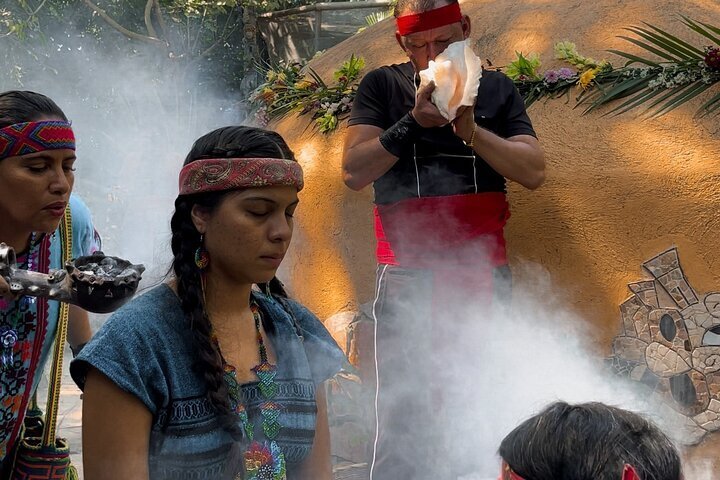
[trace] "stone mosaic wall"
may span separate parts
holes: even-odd
[[[622,324],[621,334],[614,338],[612,364],[615,372],[641,383],[663,399],[666,404],[685,417],[682,439],[685,443],[698,443],[709,433],[720,429],[720,292],[698,295],[690,285],[680,264],[677,249],[673,247],[642,264],[652,278],[629,284],[632,296],[620,305]]]

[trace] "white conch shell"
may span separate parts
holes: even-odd
[[[435,82],[436,87],[432,94],[432,101],[444,117],[450,121],[456,117],[457,110],[462,106],[473,106],[476,99],[480,80],[482,73],[482,62],[469,45],[469,39],[450,44],[435,60],[430,60],[428,68],[419,72],[421,80],[420,88],[433,81]]]

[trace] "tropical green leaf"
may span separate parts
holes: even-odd
[[[713,32],[718,34],[719,36],[720,34],[720,28],[713,26],[702,22],[698,22],[702,25]]]
[[[716,37],[705,28],[710,27],[705,24],[700,25],[689,18],[683,15],[680,16],[686,21],[684,23],[696,32],[712,41],[720,46],[720,37]],[[716,31],[715,27],[710,28],[710,30],[720,35],[720,32]]]
[[[662,103],[667,101],[674,96],[679,95],[683,91],[690,87],[692,83],[668,90],[658,89],[659,92],[664,93],[661,97],[645,107],[647,110],[651,110]]]
[[[720,109],[720,92],[719,92],[704,104],[700,108],[697,113],[697,116],[703,117],[712,113],[716,110]]]
[[[711,87],[711,85],[699,82],[695,84],[692,84],[692,87],[685,91],[683,93],[667,103],[659,110],[653,113],[651,117],[659,117],[684,104]]]
[[[611,115],[616,116],[626,112],[640,105],[663,92],[663,91],[659,89],[655,90],[645,89],[620,105],[607,112],[604,116]]]
[[[656,62],[639,57],[635,55],[620,51],[616,50],[606,50],[610,53],[613,53],[620,56],[631,60],[624,65],[627,66],[631,64],[636,62],[638,63],[642,63],[649,66],[656,67],[660,65]]]
[[[664,49],[669,53],[676,56],[679,61],[702,58],[705,56],[702,53],[698,54],[686,51],[683,46],[673,40],[651,32],[638,26],[626,29],[634,32],[638,35],[653,43],[659,47]]]
[[[326,84],[320,76],[311,67],[307,67],[307,71],[308,73],[318,85],[322,88],[327,88]]]
[[[680,60],[655,47],[634,38],[630,37],[622,36],[617,37],[639,46],[644,49],[651,52],[660,57],[671,62],[679,61]]]
[[[583,103],[590,103],[590,104],[583,113],[586,113],[610,101],[630,95],[638,91],[638,87],[643,88],[650,80],[649,76],[644,78],[630,78],[613,85],[612,87],[606,90],[600,90],[601,86],[598,87],[600,94],[598,95],[594,95],[585,100]],[[592,101],[594,98],[598,98],[596,100]]]
[[[643,22],[646,26],[655,31],[674,41],[686,49],[686,51],[694,53],[700,58],[704,58],[704,52],[690,44],[675,36],[667,32],[648,23]]]
[[[375,12],[365,17],[365,19],[367,26],[371,26],[377,24],[393,15],[391,10],[386,10],[388,11],[383,11]]]

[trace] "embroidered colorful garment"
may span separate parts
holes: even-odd
[[[40,121],[14,124],[0,129],[0,159],[21,155],[29,154],[47,150],[66,149],[75,150],[75,137],[70,124],[62,121]]]
[[[56,330],[59,311],[58,302],[39,299],[29,301],[27,296],[16,301],[6,302],[0,299],[0,331],[8,332],[12,329],[18,336],[12,348],[10,368],[0,369],[0,468],[17,440],[29,401],[39,382],[46,363],[50,355]],[[78,197],[71,196],[70,202],[73,224],[73,257],[88,255],[100,248],[99,239],[93,227],[88,209]],[[29,252],[30,260],[27,254],[20,255],[17,260],[20,264],[35,263],[34,270],[47,273],[49,269],[62,269],[60,236],[57,231],[55,235],[44,235]]]
[[[149,456],[150,480],[215,480],[221,477],[234,440],[224,428],[216,412],[206,396],[207,388],[204,376],[193,368],[197,353],[177,296],[167,285],[161,285],[137,297],[112,315],[71,364],[70,371],[77,384],[83,389],[86,375],[90,367],[97,369],[122,389],[136,396],[151,413],[153,418]],[[277,418],[280,428],[275,441],[285,457],[288,478],[295,478],[300,464],[311,452],[315,431],[317,406],[315,400],[316,387],[339,371],[344,361],[344,355],[322,324],[313,314],[296,302],[287,300],[297,323],[279,303],[255,292],[253,297],[264,317],[269,319],[274,329],[265,331],[277,357],[277,372],[273,382],[278,387],[273,401],[282,406]],[[259,381],[239,384],[241,403],[247,411],[249,421],[256,436],[263,431],[261,407],[267,401]]]
[[[256,338],[261,363],[251,369],[258,378],[258,388],[264,399],[260,406],[260,413],[262,425],[262,432],[267,440],[258,440],[241,396],[240,386],[237,380],[237,369],[223,359],[224,377],[229,393],[231,406],[239,418],[246,439],[249,444],[244,455],[244,480],[286,480],[286,463],[284,455],[276,442],[281,426],[279,420],[279,416],[283,406],[275,401],[278,391],[278,386],[275,382],[278,367],[269,362],[266,349],[261,331],[261,316],[258,305],[253,302],[251,308],[256,330]],[[218,339],[213,335],[213,341],[216,347],[220,350]]]
[[[295,161],[282,159],[268,158],[222,158],[220,159],[206,159],[194,161],[184,166],[180,173],[179,190],[180,195],[254,187],[275,186],[294,186],[300,191],[303,187],[303,174],[301,166]]]

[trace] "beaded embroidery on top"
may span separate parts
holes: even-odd
[[[260,330],[261,318],[258,305],[253,302],[251,306],[256,328],[256,338],[260,355],[261,363],[251,369],[257,376],[259,380],[258,387],[265,401],[260,405],[261,422],[265,441],[255,440],[254,428],[241,398],[241,389],[237,379],[236,368],[228,363],[223,359],[224,379],[229,392],[231,408],[238,416],[244,433],[249,445],[244,454],[244,475],[239,474],[234,478],[248,480],[286,480],[286,464],[284,455],[276,441],[280,429],[279,416],[283,406],[273,400],[278,391],[278,387],[274,380],[277,373],[277,366],[268,362],[267,351]],[[213,339],[219,351],[218,339],[213,335]]]

